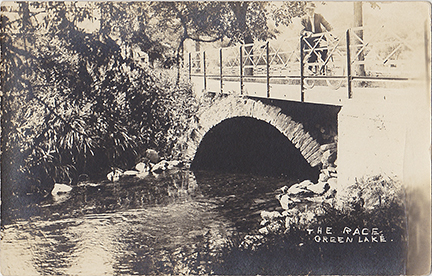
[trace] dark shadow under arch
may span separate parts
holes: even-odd
[[[192,170],[208,170],[226,172],[230,172],[249,173],[261,175],[284,175],[292,179],[296,179],[300,180],[309,179],[313,181],[317,180],[319,172],[319,167],[312,168],[299,151],[291,142],[288,138],[271,125],[263,121],[248,117],[234,117],[223,121],[209,130],[204,136],[198,148],[191,166]]]

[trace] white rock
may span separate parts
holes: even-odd
[[[337,154],[335,151],[327,150],[322,154],[322,157],[321,162],[324,164],[330,164],[334,162],[336,160]]]
[[[173,163],[169,162],[168,162],[166,166],[166,169],[171,170],[176,167]]]
[[[141,163],[136,164],[135,169],[139,172],[143,172],[145,171],[147,166],[146,165],[144,162],[139,162]]]
[[[264,228],[261,228],[257,231],[260,231],[258,232],[265,235],[269,233],[269,229],[268,231],[267,227],[262,227]]]
[[[159,173],[166,170],[168,167],[168,163],[169,165],[168,161],[162,160],[164,161],[161,161],[152,167],[151,171],[157,173]]]
[[[310,185],[311,185],[315,184],[311,181],[309,180],[305,180],[298,184],[300,187],[305,188]]]
[[[325,144],[320,146],[320,148],[323,152],[324,151],[331,149],[335,149],[337,148],[337,144],[335,143],[331,143],[329,144]]]
[[[262,219],[267,220],[271,220],[275,218],[281,217],[281,214],[279,212],[275,211],[271,212],[267,211],[262,211],[261,214]]]
[[[319,178],[319,182],[326,182],[330,177],[330,176],[323,172],[321,174],[320,172]]]
[[[55,182],[53,190],[51,192],[52,195],[58,195],[63,193],[67,193],[71,191],[72,189],[72,187],[68,185],[64,184],[60,184],[56,183]]]
[[[135,176],[139,178],[144,178],[149,175],[150,172],[148,171],[142,171],[144,172],[140,172]]]
[[[180,167],[182,163],[182,161],[174,160],[170,161],[169,162],[169,166],[172,167]]]
[[[282,187],[275,190],[277,191],[274,192],[279,192],[284,194],[288,191],[289,187],[285,185],[285,186]]]
[[[88,186],[95,187],[100,185],[101,184],[90,182],[80,182],[76,185],[79,187],[84,187]]]
[[[329,184],[326,182],[318,182],[317,184],[308,186],[308,188],[306,188],[316,194],[322,194],[330,188]]]
[[[118,169],[116,169],[111,172],[107,174],[107,179],[114,182],[119,180],[122,175],[122,171]]]
[[[305,192],[305,189],[298,184],[296,184],[292,186],[288,189],[287,194],[294,195],[296,195],[302,192]]]
[[[279,202],[280,202],[281,206],[284,210],[287,210],[289,207],[289,203],[291,203],[292,202],[289,197],[289,195],[285,194],[284,195],[280,195],[278,198]]]
[[[324,174],[329,177],[330,177],[330,171],[328,170],[329,166],[328,168],[320,170],[322,171],[320,172]]]
[[[123,176],[136,176],[139,172],[135,170],[129,170],[125,171],[122,175]]]
[[[315,184],[311,181],[309,180],[305,180],[300,183],[292,185],[287,191],[288,194],[292,195],[296,195],[303,192],[307,192],[307,187]]]
[[[330,172],[336,173],[337,171],[335,167],[331,166],[330,166],[326,169]]]

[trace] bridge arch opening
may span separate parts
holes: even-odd
[[[235,117],[224,120],[216,125],[207,132],[202,139],[191,165],[192,170],[205,170],[238,173],[247,173],[272,176],[283,175],[295,180],[300,180],[309,179],[313,181],[317,180],[319,174],[319,170],[318,166],[312,167],[290,140],[277,129],[269,123],[250,117]]]

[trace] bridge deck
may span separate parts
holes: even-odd
[[[219,78],[207,78],[206,83],[206,89],[204,89],[203,77],[191,77],[195,87],[195,91],[198,93],[202,91],[206,92],[221,93],[239,95],[260,98],[267,98],[279,100],[283,100],[301,102],[301,89],[299,84],[290,84],[270,83],[269,95],[267,95],[267,83],[263,82],[243,81],[243,94],[240,93],[240,82],[236,81],[223,81],[223,88],[221,91],[221,83]],[[412,98],[416,93],[407,92],[422,88],[422,82],[417,82],[411,81],[408,88],[407,83],[390,87],[357,87],[352,89],[353,98],[357,101],[383,101],[397,103],[402,103],[406,101],[412,101]],[[309,103],[332,105],[341,106],[350,100],[348,96],[348,91],[345,83],[338,89],[334,89],[324,85],[315,85],[313,88],[304,90],[304,102]]]
[[[321,87],[317,86],[313,88],[305,91],[305,102],[336,105],[342,105],[343,99],[347,98],[347,94],[346,89],[342,89],[334,90],[328,87]],[[276,84],[270,84],[270,99],[296,101],[301,102],[301,92],[300,85],[279,84],[275,83]],[[251,82],[243,82],[243,94],[252,97],[267,98],[267,83]],[[223,89],[224,91],[233,93],[240,94],[239,82],[224,82]],[[208,83],[208,91],[219,90],[220,92],[220,81],[214,80],[210,80]]]

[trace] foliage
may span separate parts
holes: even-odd
[[[146,65],[135,59],[126,43],[117,41],[103,32],[87,33],[74,22],[88,18],[86,13],[76,13],[69,10],[75,3],[68,4],[47,2],[30,4],[18,3],[18,10],[24,15],[13,21],[3,16],[3,52],[2,75],[4,96],[2,109],[4,167],[7,193],[50,190],[54,181],[74,182],[83,172],[91,177],[101,177],[112,167],[131,168],[146,148],[154,148],[167,155],[175,144],[174,135],[183,118],[177,97],[182,97],[187,111],[191,95],[189,87],[168,89]],[[45,29],[37,30],[41,14],[49,24]],[[39,17],[29,16],[39,13]]]
[[[171,47],[169,44],[170,40],[165,38],[159,34],[160,30],[157,26],[157,22],[162,19],[155,19],[151,11],[151,2],[108,2],[99,2],[96,4],[100,11],[100,32],[115,38],[116,40],[135,48],[137,47],[148,55],[149,62],[153,65],[155,61],[159,60],[164,66],[169,67],[172,63],[173,55]]]
[[[396,274],[403,273],[407,247],[407,227],[404,196],[401,186],[395,181],[385,176],[376,176],[362,179],[350,188],[346,197],[337,202],[326,201],[319,205],[297,206],[281,214],[277,211],[269,212],[263,211],[262,215],[264,228],[244,237],[239,237],[228,247],[224,249],[224,253],[220,257],[223,261],[213,269],[217,274],[303,274],[307,272],[317,274],[351,274],[355,273],[368,274]],[[379,233],[385,236],[386,242],[378,243],[353,241],[353,243],[345,244],[318,242],[314,240],[315,235],[324,236],[344,236],[343,231],[346,226],[351,229],[376,228]],[[331,227],[331,234],[326,234],[326,227]],[[316,232],[319,227],[323,229],[320,235]],[[372,256],[380,256],[378,263]],[[334,264],[339,264],[335,271]],[[307,229],[313,230],[312,235]]]
[[[356,180],[356,183],[347,188],[347,193],[343,198],[344,203],[341,207],[344,211],[349,212],[355,210],[363,209],[366,211],[375,211],[381,208],[386,208],[393,204],[403,205],[405,196],[401,185],[387,176],[381,175],[370,177],[366,177]]]
[[[205,2],[152,2],[150,5],[154,16],[159,19],[156,25],[161,37],[167,36],[171,38],[171,44],[176,49],[177,57],[177,63],[180,64],[183,56],[184,42],[188,39],[198,42],[215,42],[219,40],[227,39],[229,45],[235,43],[252,43],[256,40],[264,40],[275,37],[277,31],[269,28],[269,20],[275,21],[276,25],[282,24],[286,25],[290,24],[293,17],[303,15],[303,10],[304,2],[284,2],[278,5],[267,2],[244,2],[240,1],[228,2],[213,1]]]
[[[304,7],[306,3],[304,2],[299,2],[295,1],[285,2],[285,0],[282,4],[274,3],[270,3],[271,18],[275,23],[276,26],[280,25],[280,24],[288,26],[290,24],[291,24],[294,17],[303,15],[304,13]]]
[[[383,228],[390,229],[398,228],[403,229],[406,223],[405,210],[405,197],[403,189],[399,183],[392,179],[382,175],[359,179],[355,184],[347,188],[347,192],[344,195],[334,198],[325,194],[321,198],[317,198],[313,201],[300,204],[283,212],[269,212],[263,211],[261,215],[264,218],[262,224],[267,226],[259,230],[261,234],[276,233],[287,233],[293,229],[304,230],[314,225],[338,225],[342,220],[344,224],[359,225],[379,225]],[[327,192],[332,194],[332,189]]]

